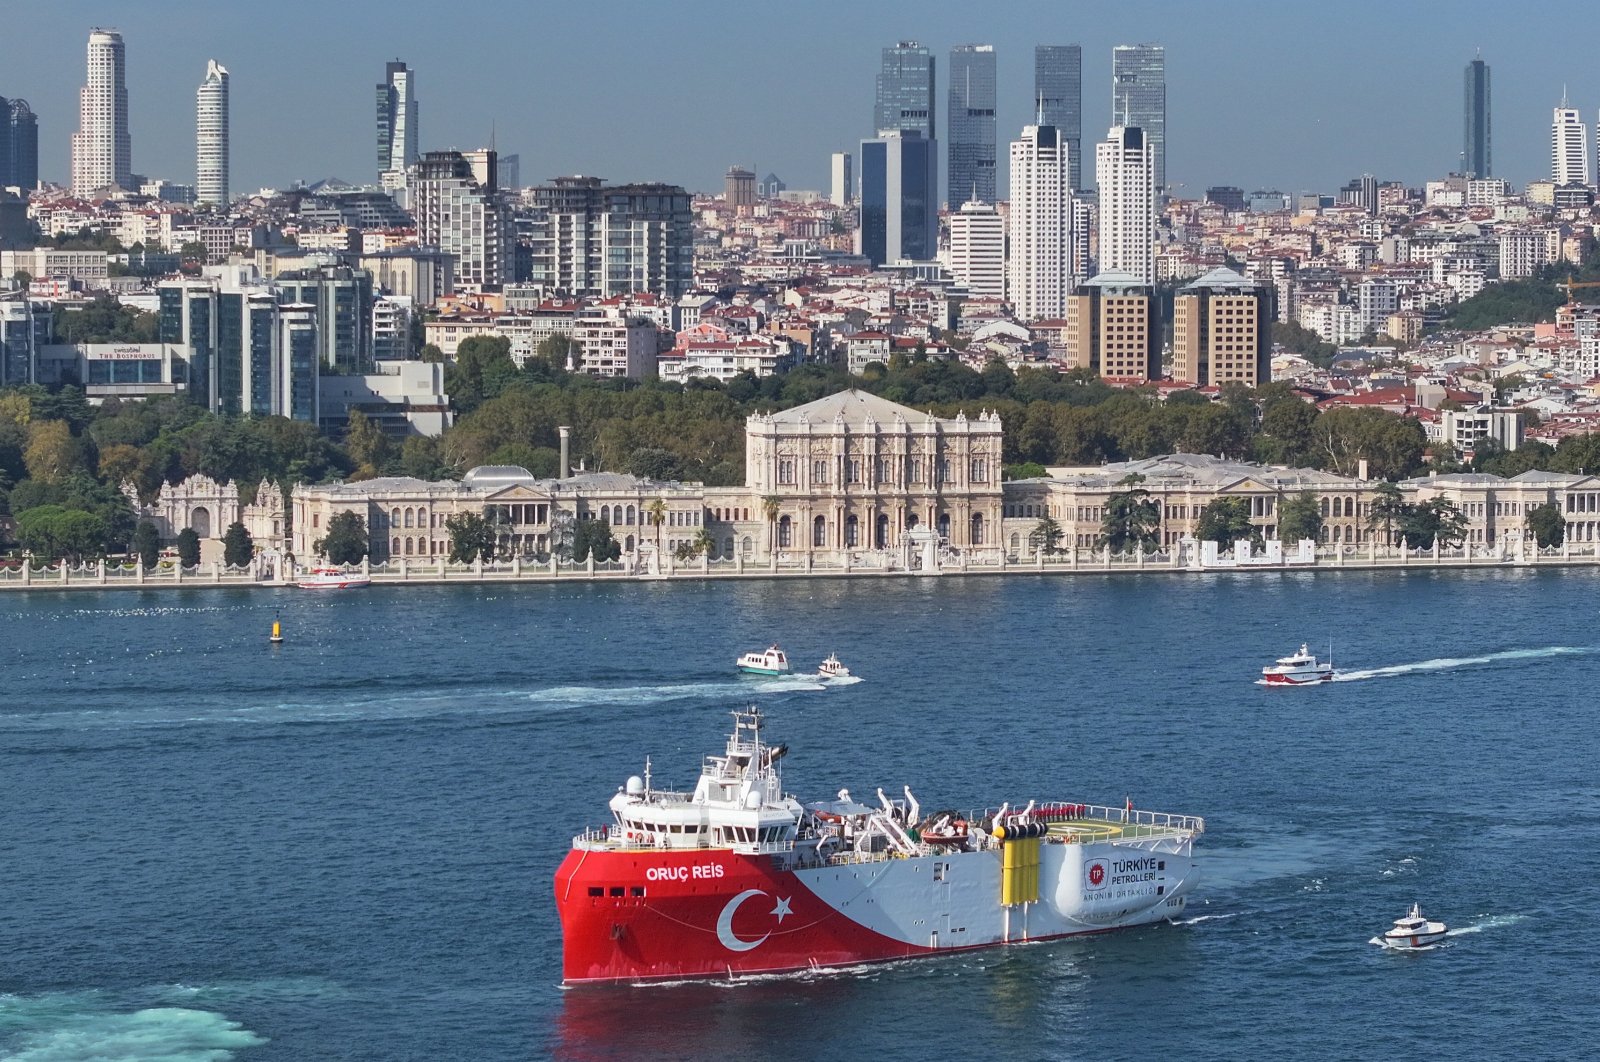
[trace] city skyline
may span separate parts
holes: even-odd
[[[1370,43],[1343,23],[1296,11],[1282,13],[1283,26],[1229,35],[1173,5],[1137,4],[1085,18],[1054,18],[1046,5],[1024,5],[982,18],[897,4],[864,11],[823,3],[815,29],[785,27],[786,52],[724,46],[761,38],[762,20],[691,20],[688,28],[647,7],[623,5],[622,47],[653,47],[682,57],[665,84],[635,93],[628,78],[610,92],[587,91],[600,43],[583,34],[578,14],[554,10],[540,15],[561,45],[518,67],[494,41],[455,39],[429,28],[423,9],[403,5],[373,24],[374,6],[357,4],[331,11],[290,2],[282,25],[252,24],[244,12],[207,9],[203,20],[94,2],[32,12],[23,29],[0,40],[1,95],[29,100],[40,119],[40,176],[65,184],[86,35],[97,22],[118,28],[127,42],[130,127],[141,143],[136,172],[183,182],[192,164],[191,69],[213,56],[242,79],[232,101],[234,192],[330,177],[370,181],[371,86],[385,61],[401,55],[434,87],[421,150],[481,147],[495,131],[502,150],[521,153],[527,183],[561,174],[594,173],[612,180],[659,179],[713,191],[729,163],[742,160],[783,177],[791,188],[828,189],[828,155],[859,140],[881,48],[906,38],[919,40],[935,55],[967,40],[994,43],[999,59],[997,133],[1008,140],[1034,119],[1032,55],[1035,45],[1074,43],[1083,46],[1084,140],[1093,144],[1109,125],[1111,48],[1146,40],[1166,45],[1174,168],[1167,180],[1178,195],[1197,196],[1212,184],[1331,192],[1345,173],[1366,172],[1416,185],[1460,166],[1460,71],[1485,40],[1493,43],[1482,57],[1496,69],[1496,172],[1519,186],[1544,175],[1548,165],[1548,116],[1564,79],[1587,121],[1600,116],[1600,85],[1585,84],[1586,60],[1576,46],[1510,30],[1510,21],[1487,7],[1458,25],[1436,26],[1420,13],[1383,9],[1396,34],[1428,42],[1372,83],[1343,84],[1349,60],[1370,53]],[[1292,92],[1297,106],[1274,105],[1260,86],[1299,79],[1340,91]],[[1317,34],[1317,55],[1251,47],[1298,31]],[[291,29],[300,9],[332,20],[313,40]],[[1252,98],[1251,124],[1230,108],[1207,115],[1204,100]],[[805,92],[727,94],[734,84],[805,84]],[[261,56],[286,55],[314,75],[286,79]],[[800,52],[827,50],[829,77],[818,80]],[[729,99],[742,120],[729,121],[721,108],[696,107],[704,99]],[[848,14],[850,34],[833,32]]]

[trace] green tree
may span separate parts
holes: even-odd
[[[497,548],[497,535],[493,526],[480,514],[462,511],[446,518],[445,525],[450,535],[449,560],[453,563],[470,563],[480,558],[486,563],[494,559]]]
[[[644,508],[650,522],[654,526],[656,533],[656,542],[658,556],[661,551],[661,529],[666,520],[668,508],[663,498],[656,498],[647,504]]]
[[[1278,507],[1278,536],[1282,541],[1292,543],[1307,539],[1314,541],[1319,539],[1323,523],[1320,500],[1314,492],[1303,491],[1283,499]]]
[[[352,511],[344,511],[334,514],[329,520],[325,535],[313,543],[313,549],[318,554],[326,556],[331,563],[342,565],[358,564],[367,555],[369,547],[367,528],[363,517]]]
[[[1384,544],[1393,546],[1395,539],[1395,529],[1401,526],[1410,508],[1398,486],[1391,482],[1381,482],[1373,489],[1374,496],[1369,511],[1366,528],[1369,532],[1382,531]]]
[[[349,478],[372,478],[378,476],[392,457],[393,444],[377,425],[360,410],[350,410],[345,436],[345,449],[357,466],[356,474]]]
[[[1045,466],[1036,462],[1023,462],[1021,463],[1004,465],[1002,478],[1007,481],[1045,477],[1049,474]]]
[[[48,483],[58,482],[74,471],[85,466],[83,441],[73,436],[69,424],[63,420],[41,420],[28,425],[28,442],[23,456],[30,477]]]
[[[419,360],[425,363],[436,364],[445,364],[446,359],[441,349],[437,345],[429,343],[422,346],[419,355]]]
[[[573,353],[575,345],[567,334],[557,332],[542,340],[536,349],[536,359],[550,370],[559,371],[566,369],[569,357]]]
[[[1552,502],[1534,508],[1528,511],[1526,521],[1528,527],[1533,533],[1538,548],[1544,549],[1561,546],[1565,538],[1566,522],[1560,505]]]
[[[615,540],[608,521],[583,517],[575,522],[573,534],[572,557],[575,562],[583,563],[592,555],[597,562],[615,561],[621,556],[621,545]]]
[[[237,521],[229,525],[223,537],[224,562],[227,566],[239,568],[248,566],[253,559],[254,551],[252,536],[242,523]]]
[[[1407,546],[1413,549],[1431,549],[1436,541],[1443,547],[1459,545],[1465,538],[1468,525],[1467,519],[1453,503],[1443,497],[1408,506],[1401,521],[1401,531]]]
[[[50,559],[65,557],[76,564],[86,556],[104,553],[105,526],[100,518],[86,511],[50,504],[27,509],[16,515],[16,538],[21,545],[35,556]]]
[[[1158,547],[1161,516],[1160,503],[1150,495],[1148,490],[1138,485],[1145,478],[1133,473],[1119,482],[1128,489],[1108,496],[1101,532],[1101,543],[1116,555],[1133,551],[1152,552]]]
[[[1029,545],[1038,553],[1052,555],[1060,551],[1060,543],[1065,533],[1053,517],[1045,516],[1038,521],[1029,536]]]
[[[176,535],[175,544],[180,564],[185,567],[195,567],[199,565],[201,554],[201,543],[197,532],[190,528],[185,528]]]
[[[1240,497],[1219,497],[1207,504],[1202,510],[1196,525],[1195,535],[1199,540],[1216,542],[1221,546],[1228,546],[1240,539],[1248,539],[1256,545],[1262,541],[1260,529],[1251,522],[1249,501]]]
[[[146,570],[154,569],[159,561],[160,542],[158,530],[154,524],[148,521],[140,521],[136,527],[133,539],[133,549],[137,554],[141,563]]]

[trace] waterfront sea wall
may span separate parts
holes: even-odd
[[[1541,549],[1522,543],[1514,543],[1425,549],[1385,548],[1370,544],[1330,545],[1284,560],[1223,554],[1215,559],[1181,551],[1113,555],[1105,550],[1073,548],[1016,559],[993,552],[979,558],[951,551],[932,560],[895,551],[868,551],[839,558],[782,552],[764,563],[735,559],[666,560],[660,569],[627,559],[611,562],[538,561],[518,559],[494,562],[452,563],[439,559],[399,560],[346,568],[370,579],[373,585],[426,585],[474,583],[736,579],[937,577],[943,575],[1199,574],[1223,571],[1323,571],[1432,568],[1600,567],[1600,542]],[[100,561],[73,565],[0,564],[0,592],[33,590],[199,588],[215,586],[272,588],[295,583],[283,566],[262,562],[244,567],[205,564],[187,567],[169,561],[147,570],[136,562]]]

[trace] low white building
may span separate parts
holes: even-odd
[[[378,372],[362,375],[321,376],[319,396],[319,424],[325,428],[343,426],[352,410],[359,410],[389,435],[399,437],[410,435],[438,436],[454,422],[445,390],[443,364],[414,361],[378,362]]]

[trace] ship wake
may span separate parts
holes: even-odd
[[[1396,677],[1413,674],[1454,670],[1462,668],[1503,664],[1532,664],[1560,657],[1590,654],[1597,650],[1592,647],[1553,646],[1549,647],[1511,650],[1471,657],[1449,657],[1361,670],[1337,671],[1332,682],[1347,682]]]

